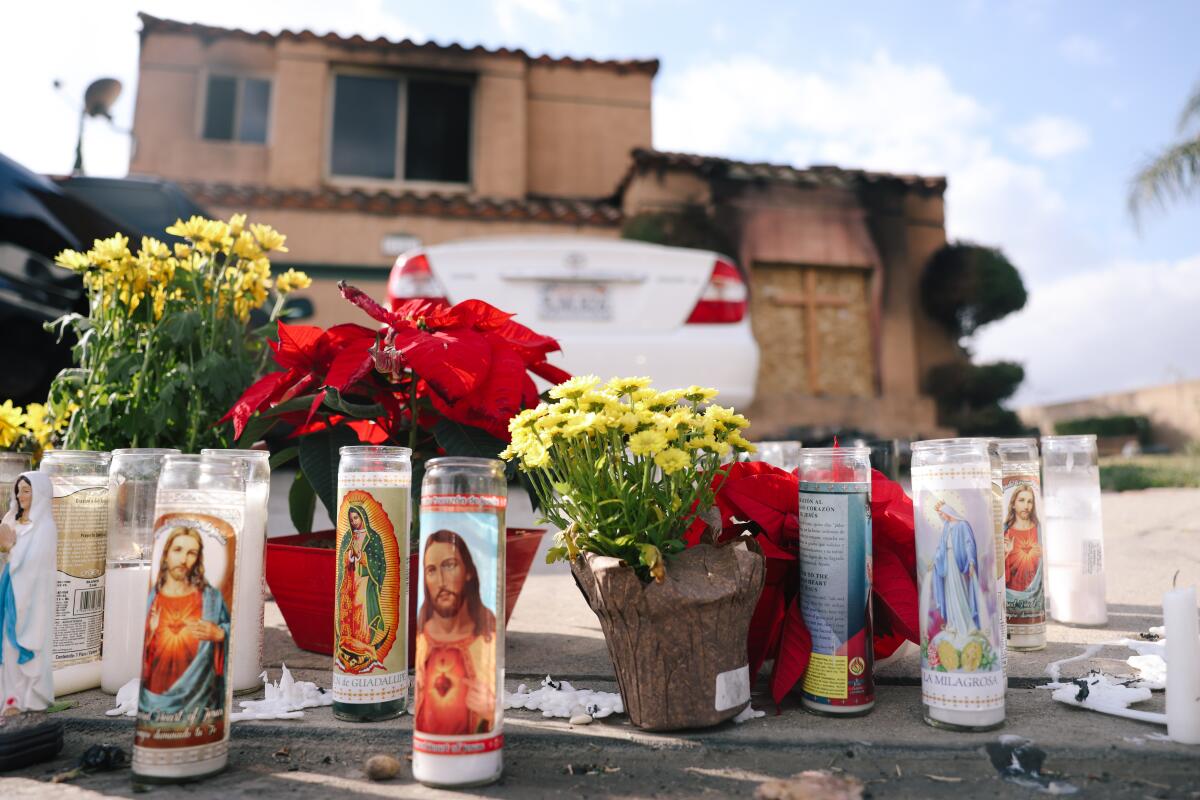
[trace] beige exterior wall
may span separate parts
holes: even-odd
[[[571,197],[603,197],[611,195],[627,166],[631,148],[650,145],[651,76],[637,71],[618,72],[611,67],[530,63],[521,55],[361,48],[322,41],[251,41],[223,36],[208,40],[192,35],[154,32],[143,37],[134,132],[137,143],[130,171],[173,179],[314,190],[326,185],[367,190],[460,191],[485,197],[522,198],[530,193]],[[334,74],[338,69],[461,74],[475,80],[471,141],[471,182],[468,187],[440,186],[329,176],[328,158]],[[267,144],[205,141],[202,137],[205,89],[210,72],[268,78],[273,82]]]
[[[564,65],[532,64],[528,84],[528,134],[529,192],[536,194],[581,197],[605,197],[611,195],[628,167],[630,152],[634,147],[651,147],[651,101],[652,77],[642,73],[618,73],[610,69]]]
[[[1017,413],[1026,424],[1036,426],[1044,434],[1052,434],[1055,422],[1086,417],[1121,415],[1143,415],[1149,418],[1153,441],[1179,450],[1190,443],[1200,442],[1200,380],[1191,380],[1130,391],[1113,393],[1070,402],[1020,408]]]

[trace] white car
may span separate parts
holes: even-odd
[[[614,376],[647,375],[659,390],[698,384],[717,388],[719,404],[744,408],[752,401],[760,353],[749,324],[746,281],[736,265],[718,253],[623,240],[564,236],[477,239],[434,245],[406,252],[397,258],[388,282],[388,297],[392,305],[414,298],[443,298],[452,304],[475,297],[516,315],[515,320],[538,332],[555,337],[563,349],[549,360],[574,375],[594,374],[605,380]]]

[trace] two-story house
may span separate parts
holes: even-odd
[[[944,244],[943,179],[817,167],[805,169],[651,150],[652,88],[657,60],[600,60],[532,55],[518,50],[316,34],[309,31],[253,32],[171,21],[143,14],[132,172],[171,178],[219,216],[244,211],[288,234],[288,262],[317,279],[310,291],[319,324],[362,319],[336,295],[335,281],[344,278],[381,297],[393,257],[408,247],[476,236],[564,233],[619,237],[626,221],[641,213],[700,206],[726,231],[750,277],[752,322],[763,353],[753,414],[760,437],[796,424],[849,424],[885,435],[909,436],[936,430],[934,406],[920,385],[931,366],[961,357],[953,341],[922,313],[918,297],[919,275],[930,255]]]

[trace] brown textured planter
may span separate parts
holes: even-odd
[[[620,560],[584,552],[572,562],[572,571],[590,605],[600,620],[626,710],[635,726],[651,731],[709,727],[739,714],[749,703],[749,673],[746,642],[750,620],[764,585],[765,561],[753,540],[740,539],[725,545],[700,544],[671,559],[663,582],[643,584],[632,569]]]

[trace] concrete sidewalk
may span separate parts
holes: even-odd
[[[409,750],[410,717],[387,723],[355,725],[335,721],[328,709],[309,710],[302,721],[237,722],[231,741],[230,769],[219,777],[188,787],[153,790],[161,796],[234,797],[255,795],[323,798],[336,794],[370,797],[545,796],[750,796],[761,781],[812,769],[842,770],[860,778],[874,797],[1030,796],[1032,790],[1001,781],[982,747],[1006,734],[1030,738],[1047,752],[1046,767],[1090,797],[1192,797],[1200,793],[1200,746],[1187,747],[1155,738],[1166,729],[1055,705],[1041,684],[1047,662],[1078,653],[1082,644],[1133,636],[1161,622],[1161,598],[1177,570],[1179,585],[1200,584],[1200,490],[1157,490],[1104,496],[1110,625],[1102,630],[1051,625],[1047,651],[1011,654],[1007,723],[999,732],[960,735],[932,729],[921,721],[916,657],[900,658],[880,668],[876,710],[863,719],[831,720],[806,714],[790,699],[777,715],[761,682],[752,704],[769,715],[746,723],[693,732],[654,734],[634,730],[623,715],[578,728],[523,710],[506,715],[506,773],[498,785],[457,793],[424,789],[405,776],[388,783],[370,783],[361,771],[365,757],[382,751],[403,757]],[[546,566],[539,559],[515,608],[507,639],[507,684],[534,683],[547,673],[585,687],[616,691],[612,668],[599,627],[563,565]],[[80,705],[60,714],[68,729],[66,749],[57,761],[0,779],[0,798],[132,796],[128,772],[86,777],[55,787],[42,781],[71,765],[89,744],[105,741],[131,746],[132,720],[104,717],[112,699],[96,691],[70,697]],[[273,603],[268,607],[266,660],[274,670],[283,660],[302,678],[329,686],[329,658],[296,650]],[[1130,652],[1114,648],[1092,665],[1119,671]],[[531,522],[527,509],[512,508],[510,525]],[[1161,693],[1142,708],[1162,710]]]

